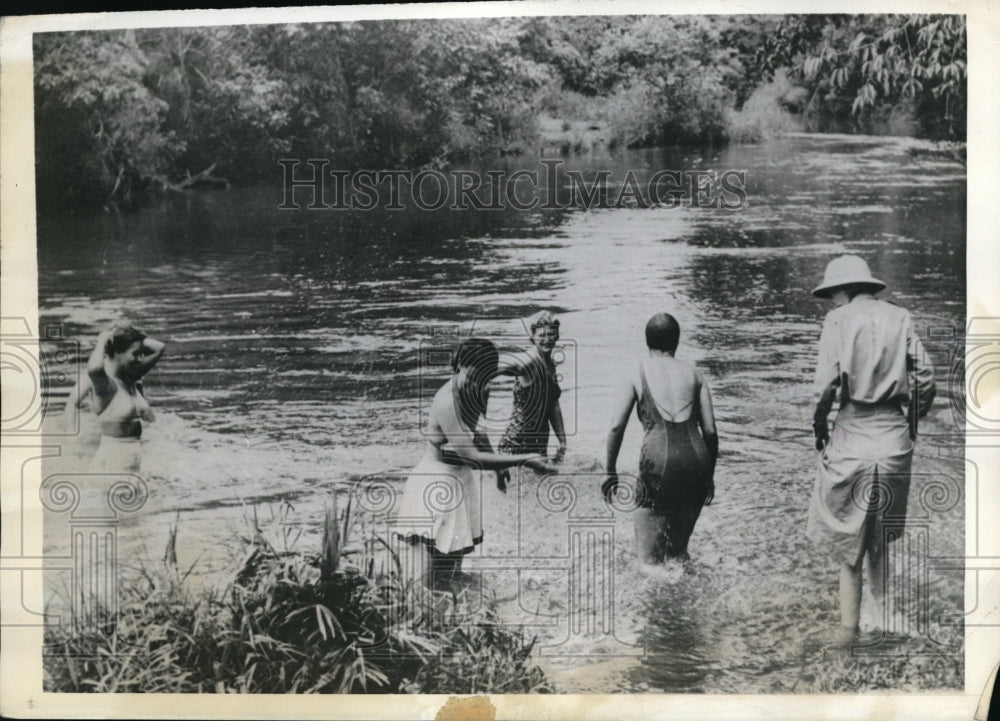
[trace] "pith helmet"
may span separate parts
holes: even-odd
[[[855,255],[845,255],[828,262],[822,283],[812,291],[813,295],[822,298],[829,298],[832,290],[841,286],[857,284],[870,286],[874,293],[883,289],[887,286],[883,281],[873,277],[867,264],[863,258]]]

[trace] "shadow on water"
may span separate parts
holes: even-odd
[[[702,576],[686,572],[676,564],[669,564],[670,568],[664,573],[675,578],[656,581],[643,601],[641,611],[648,620],[637,637],[647,650],[639,665],[628,674],[628,681],[635,689],[654,689],[667,693],[680,693],[705,690],[712,671],[712,660],[718,653],[710,636],[710,630],[714,622],[710,617],[705,603],[706,579]]]

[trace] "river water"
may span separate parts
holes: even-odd
[[[124,518],[118,532],[122,558],[157,562],[171,523],[179,522],[178,557],[202,578],[222,583],[232,570],[232,546],[249,515],[272,519],[288,503],[306,544],[314,542],[329,491],[384,480],[394,490],[423,451],[420,431],[427,398],[448,376],[441,354],[461,331],[487,335],[511,351],[526,344],[520,319],[546,307],[561,318],[560,374],[570,447],[560,480],[521,477],[505,496],[484,487],[486,543],[466,565],[498,600],[504,619],[540,636],[538,656],[560,691],[764,692],[821,690],[823,673],[845,662],[830,653],[824,632],[837,623],[836,567],[803,539],[813,477],[810,381],[824,304],[810,295],[830,257],[845,252],[860,253],[889,288],[884,295],[910,309],[939,369],[937,404],[923,423],[910,509],[926,539],[901,554],[895,579],[911,590],[899,609],[911,631],[887,653],[943,657],[959,669],[953,677],[920,679],[919,688],[957,682],[962,662],[960,572],[935,569],[934,559],[963,554],[964,461],[952,408],[956,391],[946,372],[965,320],[965,172],[961,166],[910,152],[913,140],[802,134],[765,144],[708,151],[655,150],[565,158],[565,168],[647,176],[658,170],[745,170],[748,202],[742,209],[680,207],[426,212],[412,207],[394,212],[279,210],[283,191],[277,186],[194,192],[130,214],[39,218],[39,318],[88,351],[100,326],[123,314],[170,346],[145,385],[159,418],[145,430],[144,470],[152,493],[142,511]],[[659,310],[672,313],[683,327],[679,356],[699,364],[710,381],[721,438],[716,500],[703,514],[691,541],[692,563],[649,578],[636,571],[628,510],[607,511],[598,494],[610,392],[644,353],[644,321]],[[609,624],[575,626],[572,525],[579,521],[612,533]],[[75,370],[68,364],[46,368],[51,413],[58,412]],[[81,467],[93,450],[93,428],[85,418],[82,435],[68,443],[59,464]],[[621,454],[620,470],[635,472],[641,430],[633,417]],[[494,391],[490,427],[501,428],[511,389],[501,382]],[[53,550],[65,542],[65,522],[49,517],[45,547]]]

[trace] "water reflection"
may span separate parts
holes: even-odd
[[[665,579],[653,589],[643,601],[642,610],[645,617],[649,620],[639,635],[639,641],[645,645],[647,652],[640,665],[629,674],[629,681],[637,688],[651,688],[670,693],[680,693],[703,690],[711,671],[706,660],[718,657],[717,639],[712,638],[710,629],[717,625],[718,619],[709,618],[704,581],[691,576],[683,577],[684,571],[678,566],[670,568],[664,576],[674,575],[673,579]]]

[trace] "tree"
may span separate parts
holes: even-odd
[[[136,187],[164,172],[172,157],[184,149],[184,142],[161,126],[169,105],[149,91],[142,81],[149,61],[136,40],[135,31],[40,34],[35,36],[35,90],[36,184],[41,204],[63,205],[67,202],[108,203],[130,199]]]
[[[626,145],[674,145],[718,142],[725,139],[724,110],[734,103],[734,89],[743,73],[737,50],[723,42],[723,20],[708,16],[646,16],[630,19],[605,35],[592,60],[598,86],[611,88],[613,114],[609,117],[613,134]]]
[[[791,67],[811,92],[810,112],[849,121],[857,128],[891,112],[904,109],[916,117],[921,135],[939,139],[964,140],[966,135],[967,84],[967,38],[964,16],[926,15],[796,15],[785,18],[759,49],[755,70],[758,77],[769,77],[777,67]]]

